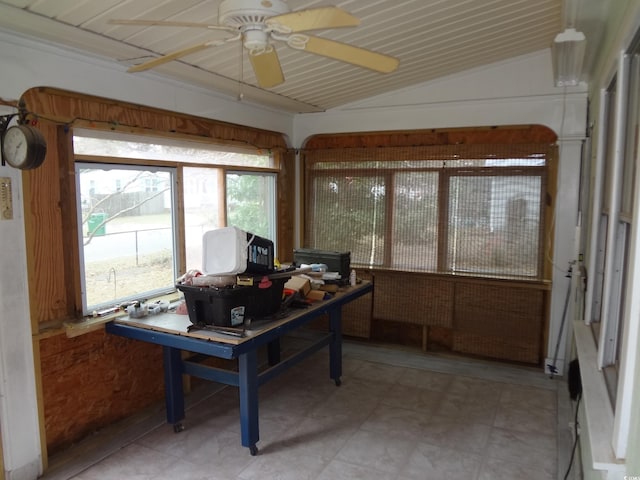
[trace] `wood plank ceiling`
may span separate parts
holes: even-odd
[[[359,18],[362,23],[356,27],[316,31],[312,34],[395,56],[401,61],[396,72],[383,74],[287,47],[284,43],[275,44],[285,78],[285,83],[269,89],[259,89],[248,58],[239,41],[208,48],[165,64],[152,70],[130,75],[161,75],[235,96],[241,93],[248,99],[293,112],[321,111],[465,70],[548,48],[556,34],[563,29],[561,0],[340,0],[328,3],[321,0],[288,0],[287,4],[292,11],[331,5],[340,7]],[[149,26],[126,26],[109,24],[109,19],[139,19],[218,23],[218,0],[0,0],[0,28],[68,47],[114,62],[114,68],[125,70],[130,66],[182,48],[220,38],[223,32],[197,28]]]

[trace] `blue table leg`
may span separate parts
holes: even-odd
[[[180,349],[163,346],[163,354],[166,410],[167,422],[173,425],[176,432],[183,430],[182,421],[185,417],[184,408],[184,396],[182,378],[182,361]]]
[[[267,344],[268,360],[268,365],[273,366],[280,362],[280,339],[278,338]]]
[[[259,440],[258,405],[258,386],[257,363],[257,354],[255,349],[240,355],[238,359],[239,365],[239,385],[240,407],[241,435],[241,445],[249,448],[251,455],[256,455],[258,451],[256,444]]]
[[[330,330],[333,336],[329,344],[330,356],[330,378],[334,380],[335,383],[338,387],[341,383],[342,367],[342,343],[341,320],[341,308],[333,309],[329,312]]]

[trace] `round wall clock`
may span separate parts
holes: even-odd
[[[32,169],[41,165],[44,160],[46,153],[46,142],[40,130],[30,125],[23,124],[9,127],[4,133],[2,140],[2,155],[4,160],[10,165],[15,168],[22,169]]]

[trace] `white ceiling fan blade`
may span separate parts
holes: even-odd
[[[275,24],[285,26],[289,32],[296,32],[319,29],[346,27],[356,26],[360,24],[360,20],[342,9],[335,7],[322,7],[320,8],[297,11],[272,17],[267,19],[266,23],[271,26]]]
[[[284,77],[278,56],[275,49],[271,48],[270,51],[256,55],[249,53],[249,58],[256,76],[258,84],[261,88],[270,88],[278,85],[284,82]]]
[[[206,49],[213,45],[212,41],[206,43],[197,45],[178,50],[168,54],[129,68],[128,72],[132,73],[147,70],[158,66],[184,56]]]
[[[331,58],[383,73],[388,73],[396,70],[399,64],[399,60],[393,57],[350,45],[318,37],[308,36],[308,40],[302,50],[323,56]]]

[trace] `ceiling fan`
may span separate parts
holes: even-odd
[[[223,0],[219,6],[218,18],[220,23],[215,25],[195,22],[145,20],[111,20],[110,23],[121,25],[192,27],[226,31],[233,35],[229,38],[202,43],[181,49],[129,68],[128,72],[137,72],[146,70],[199,51],[237,40],[241,40],[247,52],[259,86],[263,88],[272,88],[284,82],[284,77],[281,66],[273,41],[283,42],[289,47],[334,59],[382,73],[392,72],[398,67],[399,59],[362,48],[320,37],[299,33],[311,30],[357,26],[360,22],[358,18],[335,6],[331,6],[295,11],[291,11],[284,0]]]

